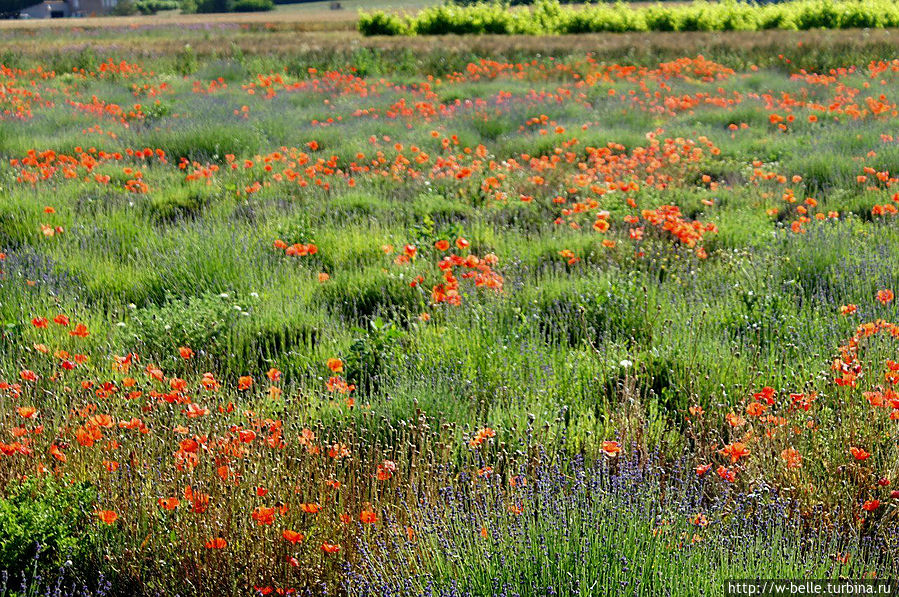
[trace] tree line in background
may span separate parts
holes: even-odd
[[[179,10],[183,13],[214,13],[271,11],[274,7],[274,0],[136,0],[120,0],[111,13],[115,16],[124,16],[140,14],[150,15],[165,11]],[[23,10],[38,3],[41,0],[0,0],[0,19],[18,19]]]
[[[182,13],[190,14],[197,13],[257,12],[264,11],[271,11],[274,7],[274,2],[270,0],[180,0],[139,0],[135,3],[130,0],[120,0],[117,10],[118,14],[155,14],[161,11],[180,9]]]

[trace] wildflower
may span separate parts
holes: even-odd
[[[775,389],[769,386],[765,386],[767,387],[763,387],[761,391],[752,395],[755,400],[763,401],[769,406],[774,404],[775,400],[775,396],[776,392]]]
[[[763,404],[759,402],[751,402],[746,408],[746,413],[750,416],[758,417],[762,415],[767,410],[767,405]]]
[[[479,430],[475,435],[469,442],[469,446],[473,448],[479,447],[483,442],[490,438],[494,437],[496,433],[492,428],[487,427]]]
[[[615,457],[620,452],[621,448],[619,442],[607,440],[602,442],[602,446],[601,449],[604,454],[609,457]]]
[[[732,427],[736,428],[741,426],[746,423],[746,419],[740,416],[733,412],[729,412],[725,417],[727,421]]]
[[[872,512],[876,510],[880,507],[880,501],[876,499],[865,501],[862,507],[865,511]]]
[[[17,408],[18,415],[26,419],[36,418],[37,414],[37,409],[32,406],[23,406]]]
[[[780,455],[782,460],[784,461],[788,469],[797,468],[802,466],[802,458],[798,450],[792,447],[790,447],[783,450]]]
[[[727,445],[718,452],[721,454],[727,456],[730,458],[731,463],[735,463],[741,458],[750,454],[750,452],[742,442],[735,442],[735,443]]]
[[[97,516],[103,524],[111,525],[118,519],[118,515],[116,512],[108,510],[98,510],[96,513]]]
[[[256,521],[258,526],[273,524],[276,509],[271,507],[264,507],[260,506],[255,509],[251,515],[252,518]]]
[[[389,460],[384,460],[377,468],[377,479],[382,481],[390,479],[396,470],[396,465],[393,461]]]
[[[336,553],[340,551],[340,546],[337,544],[331,544],[326,542],[321,545],[321,550],[328,554],[332,554]]]
[[[729,482],[734,482],[736,478],[736,474],[734,471],[723,466],[719,466],[716,470],[716,474],[723,479]]]
[[[170,511],[176,509],[180,503],[180,499],[173,497],[169,498],[161,498],[158,500],[158,504],[162,509]]]
[[[856,305],[852,304],[848,304],[840,307],[840,313],[843,315],[849,315],[855,313],[858,309]]]

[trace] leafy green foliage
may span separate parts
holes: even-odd
[[[174,355],[179,346],[192,346],[201,347],[212,351],[237,320],[239,313],[228,298],[210,294],[205,294],[183,300],[173,299],[160,306],[153,305],[134,311],[127,334],[132,336],[144,346],[148,355]]]
[[[235,12],[260,12],[269,11],[274,8],[274,4],[273,0],[235,0],[232,6],[232,10]]]
[[[177,0],[141,0],[136,3],[136,8],[141,14],[148,15],[152,15],[162,11],[177,10],[180,6]]]
[[[360,387],[365,388],[366,392],[376,391],[381,383],[390,375],[400,356],[401,343],[405,334],[395,323],[386,321],[380,317],[376,317],[370,321],[366,329],[359,328],[355,329],[356,337],[349,347],[349,356],[346,362],[348,378],[358,380]]]
[[[33,479],[14,483],[5,491],[6,498],[0,498],[0,570],[5,570],[14,578],[27,574],[54,572],[68,560],[72,574],[90,576],[95,572],[100,547],[105,539],[104,533],[94,523],[93,511],[96,501],[96,492],[90,485],[83,483],[69,485],[63,482]]]
[[[781,29],[810,29],[885,28],[899,26],[899,9],[892,1],[869,2],[858,0],[799,0],[761,5],[739,2],[708,3],[702,0],[681,4],[658,4],[646,7],[635,7],[626,3],[589,5],[577,8],[564,6],[557,0],[536,0],[531,8],[512,10],[504,2],[485,3],[445,4],[425,9],[412,16],[401,17],[381,11],[360,14],[358,28],[364,35],[397,35],[494,34],[563,34],[597,32],[651,31],[727,31]]]

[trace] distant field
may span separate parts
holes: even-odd
[[[113,28],[135,26],[190,26],[234,24],[263,24],[270,23],[276,26],[305,30],[354,30],[359,9],[404,12],[414,12],[423,7],[436,4],[435,0],[397,0],[383,1],[347,0],[341,2],[342,9],[330,10],[330,2],[315,2],[277,5],[273,12],[204,14],[181,14],[177,12],[162,13],[150,16],[106,17],[63,19],[0,20],[0,29]]]
[[[381,10],[400,13],[414,13],[423,8],[439,4],[438,0],[348,0],[340,2],[342,9],[332,10],[328,1],[276,5],[273,12],[247,13],[189,14],[171,12],[148,16],[109,17],[65,19],[0,20],[0,30],[8,29],[107,28],[111,29],[134,26],[169,27],[184,25],[191,27],[204,25],[215,26],[234,24],[268,24],[276,28],[310,31],[345,30],[355,30],[358,12]],[[631,2],[635,6],[649,4],[646,2]]]

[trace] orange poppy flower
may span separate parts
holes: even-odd
[[[607,440],[602,442],[601,450],[606,456],[613,457],[620,453],[621,449],[619,442]]]
[[[180,499],[173,497],[169,498],[160,498],[158,501],[158,505],[165,510],[171,511],[177,508],[180,503]]]
[[[83,338],[89,336],[88,328],[82,323],[78,323],[73,330],[68,333],[72,336],[81,337]]]
[[[322,544],[321,548],[325,553],[332,554],[336,553],[340,551],[340,546],[336,544],[331,544],[326,542]]]
[[[872,499],[874,500],[869,500],[863,503],[862,507],[865,511],[872,512],[876,510],[880,507],[880,502],[876,499]]]
[[[260,506],[255,509],[251,515],[252,518],[256,521],[258,526],[273,524],[276,510],[275,508],[265,507]]]
[[[797,468],[802,466],[802,457],[797,449],[790,447],[783,450],[780,455],[782,460],[784,461],[788,469]]]
[[[21,417],[26,419],[35,418],[37,414],[36,408],[32,406],[23,406],[17,408],[17,412]]]
[[[321,506],[316,503],[303,503],[298,506],[302,511],[309,514],[313,514],[317,513],[321,510]]]
[[[205,547],[208,549],[224,549],[227,545],[227,541],[220,537],[215,537],[217,538],[212,538],[205,542]]]
[[[863,449],[852,446],[848,449],[852,455],[856,460],[861,461],[865,460],[870,457],[870,453]]]
[[[742,442],[735,442],[735,443],[727,445],[718,452],[721,454],[727,456],[730,458],[731,463],[735,463],[741,458],[750,454],[750,452]]]

